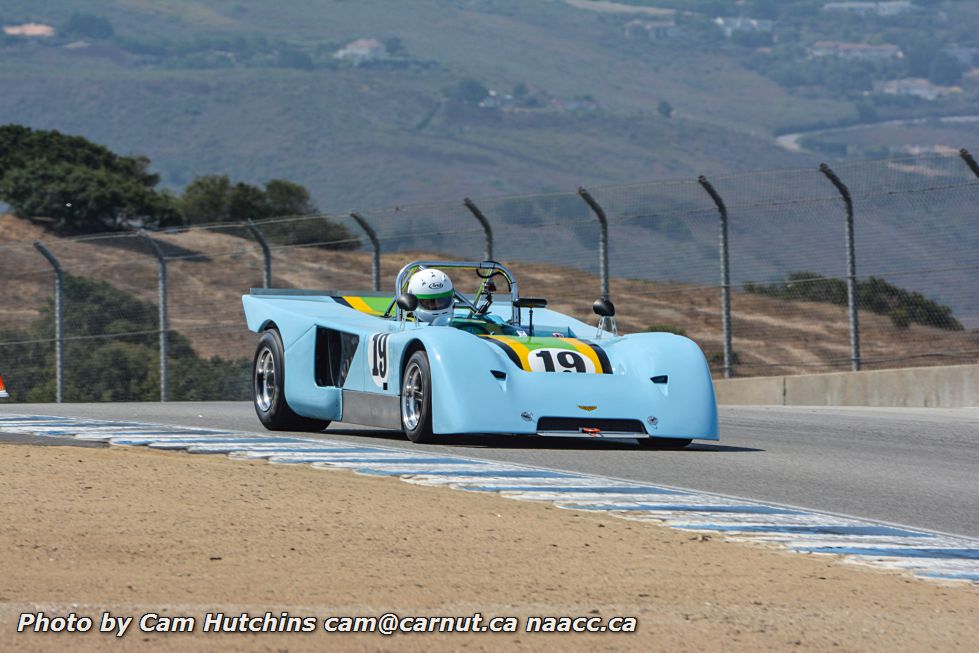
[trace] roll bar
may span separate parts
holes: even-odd
[[[516,301],[519,297],[518,283],[512,272],[498,261],[413,261],[404,266],[397,275],[395,291],[395,300],[384,315],[389,314],[396,305],[396,297],[406,291],[411,275],[418,271],[433,267],[444,269],[465,269],[476,270],[486,273],[499,272],[506,278],[510,287],[513,302],[511,324],[520,325],[520,308],[516,306]],[[402,319],[401,311],[398,307],[397,319]]]

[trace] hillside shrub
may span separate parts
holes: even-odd
[[[157,401],[160,393],[158,315],[156,305],[139,299],[106,283],[87,278],[65,275],[65,401],[77,402],[118,401]],[[0,332],[0,357],[4,379],[14,401],[47,402],[55,399],[54,300],[49,300],[40,317],[24,330]],[[196,354],[185,336],[171,329],[169,333],[170,359],[170,399],[184,401],[245,400],[250,398],[250,360],[244,359],[228,360],[216,357],[205,359]]]
[[[857,281],[857,300],[859,309],[890,316],[894,325],[900,328],[906,328],[912,323],[955,331],[963,331],[963,326],[952,314],[952,309],[913,291],[908,291],[893,285],[878,277],[871,276],[866,281]],[[744,284],[744,291],[785,300],[821,302],[847,306],[848,300],[846,280],[830,278],[811,272],[801,271],[789,274],[786,281],[772,284],[757,284],[750,282]]]

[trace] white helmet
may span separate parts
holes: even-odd
[[[424,269],[413,274],[408,284],[408,292],[414,294],[418,299],[418,306],[414,313],[418,320],[430,323],[437,318],[446,315],[451,316],[453,312],[454,297],[453,286],[450,278],[443,271],[436,269]]]

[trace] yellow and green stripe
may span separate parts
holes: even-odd
[[[344,296],[332,296],[332,299],[338,304],[349,307],[364,313],[375,316],[383,315],[392,302],[392,298],[388,297],[366,296],[356,296],[346,295]]]
[[[597,373],[606,374],[612,374],[612,367],[605,350],[596,344],[575,338],[543,337],[523,337],[492,335],[480,336],[499,346],[516,365],[525,371],[532,371],[529,357],[536,349],[563,349],[577,352],[592,362]]]

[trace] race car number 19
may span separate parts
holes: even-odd
[[[369,344],[368,361],[368,365],[370,369],[373,382],[379,387],[384,387],[388,380],[388,351],[387,347],[388,339],[390,334],[382,333],[371,336]]]
[[[549,372],[596,373],[593,362],[578,352],[564,349],[552,348],[541,348],[531,352],[528,359],[532,371]]]

